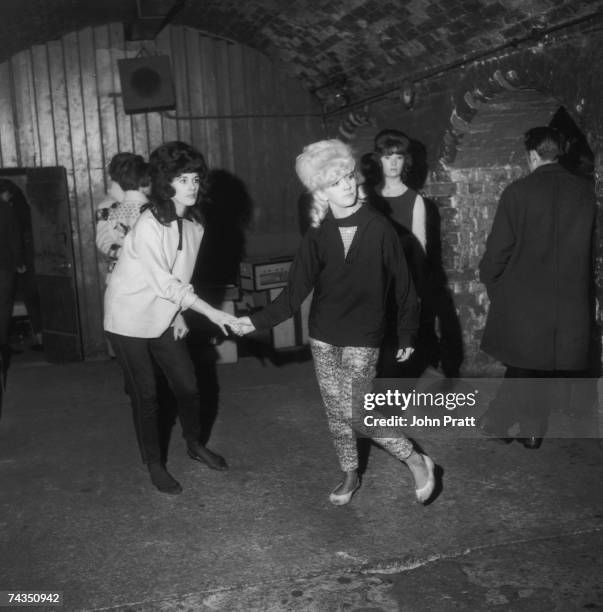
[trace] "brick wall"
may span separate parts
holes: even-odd
[[[425,196],[437,205],[442,227],[442,264],[453,299],[462,332],[464,357],[462,373],[468,375],[489,374],[498,371],[500,365],[479,350],[479,346],[487,314],[488,300],[484,286],[478,280],[478,265],[484,251],[486,239],[490,229],[500,195],[505,186],[526,172],[523,167],[510,165],[503,167],[481,167],[451,169],[447,172],[431,173],[424,189]]]

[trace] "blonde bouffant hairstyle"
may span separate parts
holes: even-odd
[[[316,142],[306,146],[296,160],[296,172],[300,180],[313,197],[309,213],[312,227],[318,227],[326,216],[328,209],[328,202],[317,195],[318,191],[333,184],[354,169],[355,163],[350,146],[336,139],[330,139]]]

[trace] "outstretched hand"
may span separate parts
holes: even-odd
[[[255,327],[248,316],[237,318],[235,323],[230,326],[234,333],[239,336],[242,336],[255,331]]]
[[[396,361],[401,362],[407,361],[411,356],[414,352],[415,349],[412,347],[407,347],[403,348],[399,348],[396,355]]]
[[[207,317],[211,320],[210,321],[219,327],[224,335],[229,336],[229,331],[226,326],[233,328],[237,322],[237,318],[233,315],[229,313],[216,309]]]

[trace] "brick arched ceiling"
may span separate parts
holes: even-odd
[[[525,153],[522,136],[530,128],[537,125],[548,125],[560,105],[560,101],[545,93],[531,89],[510,91],[506,90],[494,96],[491,101],[483,105],[472,120],[469,131],[463,138],[451,168],[465,168],[513,165],[526,166]]]
[[[353,98],[360,97],[401,79],[463,59],[587,16],[602,10],[603,0],[183,0],[181,8],[173,17],[173,23],[197,28],[209,34],[230,39],[263,52],[272,58],[286,63],[311,90],[343,77]],[[0,5],[0,61],[29,46],[58,38],[71,31],[111,22],[128,22],[137,16],[137,0],[1,0]],[[178,0],[138,0],[149,14],[169,9]]]

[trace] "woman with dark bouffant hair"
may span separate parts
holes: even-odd
[[[196,203],[185,208],[183,218],[202,224],[204,219],[201,210],[202,203],[207,194],[207,187],[208,169],[202,155],[191,147],[182,143],[169,142],[159,147],[150,155],[151,177],[151,189],[150,202],[143,208],[151,208],[155,216],[161,223],[168,224],[179,216],[176,209],[177,205],[173,199],[175,187],[171,184],[177,176],[189,173],[196,173],[198,177],[198,187]]]
[[[227,334],[227,326],[236,323],[236,318],[211,306],[196,295],[190,282],[204,231],[200,203],[206,192],[207,167],[202,154],[189,145],[181,142],[169,142],[156,149],[149,158],[152,183],[151,197],[131,231],[126,235],[120,256],[111,275],[105,296],[104,327],[125,376],[127,390],[131,400],[137,437],[143,461],[147,466],[153,483],[162,493],[179,494],[183,488],[168,472],[162,460],[159,437],[157,387],[153,361],[157,364],[167,379],[177,401],[179,419],[190,457],[218,470],[228,469],[225,460],[199,443],[200,433],[199,398],[193,365],[183,339],[189,331],[181,313],[188,308],[205,316]]]
[[[373,157],[380,171],[380,179],[374,190],[387,202],[388,214],[395,223],[412,233],[425,252],[426,246],[426,213],[425,204],[421,195],[406,185],[408,174],[412,166],[412,157],[410,153],[410,140],[404,133],[393,129],[386,129],[378,133],[375,140]]]

